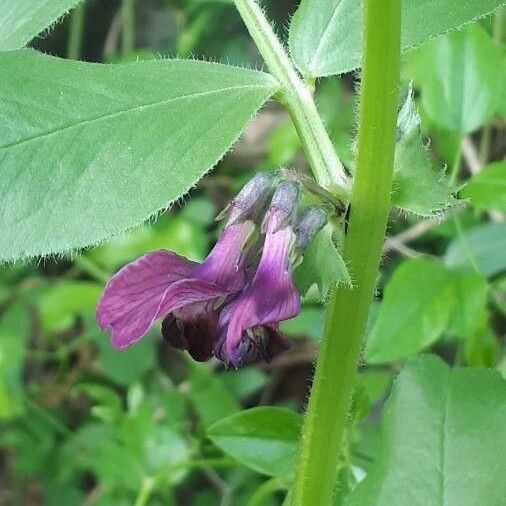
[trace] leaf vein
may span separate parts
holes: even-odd
[[[50,130],[28,137],[23,138],[6,144],[2,145],[0,149],[6,149],[18,146],[31,141],[57,134],[70,129],[84,125],[102,121],[126,114],[132,113],[153,107],[166,105],[178,101],[215,95],[220,93],[224,93],[236,90],[247,89],[268,89],[268,86],[254,85],[238,85],[212,90],[184,95],[167,99],[158,100],[119,110],[106,114],[85,119],[80,121],[62,125]]]

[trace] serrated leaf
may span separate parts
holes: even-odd
[[[489,121],[495,112],[503,74],[497,70],[501,67],[501,52],[484,29],[477,25],[472,25],[463,30],[445,35],[431,41],[419,50],[419,54],[414,57],[417,62],[418,83],[421,87],[421,98],[424,109],[433,122],[442,127],[461,135],[472,132]]]
[[[454,201],[447,181],[443,173],[436,170],[433,166],[423,144],[420,126],[420,120],[413,97],[411,89],[400,110],[397,121],[397,135],[394,165],[394,175],[392,201],[395,206],[405,211],[422,216],[432,216],[451,206]]]
[[[213,443],[236,460],[258,472],[272,476],[285,476],[293,473],[296,448],[300,430],[301,419],[300,415],[285,409],[274,407],[256,407],[236,414],[217,422],[208,429],[207,434]]]
[[[439,338],[446,327],[455,302],[452,274],[439,262],[421,258],[406,261],[396,269],[386,287],[378,316],[369,335],[365,350],[365,357],[369,363],[384,363],[403,358],[416,353],[430,345]]]
[[[506,161],[492,163],[486,166],[468,182],[464,189],[460,193],[461,197],[470,200],[472,206],[481,209],[492,209],[506,212]]]
[[[82,0],[0,0],[0,51],[7,51],[21,48],[24,46],[45,29],[49,27]]]
[[[298,9],[294,15],[290,26],[289,43],[291,55],[302,74],[307,77],[320,77],[348,72],[359,67],[361,63],[362,41],[362,2],[358,0],[302,0]],[[402,6],[401,44],[404,51],[429,38],[459,27],[491,12],[505,4],[504,0],[444,0],[404,0]]]
[[[455,506],[500,505],[506,496],[506,483],[503,478],[506,473],[506,459],[499,457],[506,454],[506,383],[497,372],[483,369],[449,368],[440,358],[425,356],[414,359],[407,363],[396,382],[384,413],[382,451],[371,471],[350,496],[348,506]]]
[[[0,148],[2,212],[0,216],[0,259],[10,260],[71,250],[101,241],[140,223],[181,196],[211,168],[237,138],[247,121],[276,89],[276,83],[268,74],[214,63],[185,60],[165,60],[116,65],[99,65],[58,59],[27,50],[0,54],[2,77],[0,84]]]
[[[340,283],[351,285],[351,279],[343,259],[336,247],[332,238],[333,232],[332,224],[327,224],[315,237],[306,249],[302,263],[295,269],[294,278],[298,288],[303,296],[313,284],[317,285],[322,299],[326,297],[331,286]]]

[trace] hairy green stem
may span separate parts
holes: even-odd
[[[122,55],[124,56],[130,54],[135,48],[135,0],[122,0],[122,9],[121,13],[122,19]]]
[[[330,139],[315,105],[311,91],[300,77],[290,60],[283,46],[277,37],[262,10],[255,0],[235,0],[235,4],[262,56],[269,70],[279,82],[282,88],[281,101],[287,108],[292,118],[302,143],[305,152],[314,175],[320,185],[332,191],[338,196],[345,200],[349,200],[349,182],[342,164],[336,154]]]
[[[81,55],[85,13],[85,4],[84,2],[77,5],[70,15],[69,33],[67,43],[67,59],[77,60],[80,59]]]
[[[292,492],[292,506],[327,506],[331,503],[351,398],[355,384],[357,364],[369,309],[373,296],[390,207],[398,94],[400,47],[400,0],[364,0],[365,27],[363,68],[359,122],[357,164],[351,198],[351,209],[348,232],[344,242],[344,255],[354,282],[354,288],[340,287],[334,292],[327,314],[323,340],[317,364],[307,412],[304,422],[295,483]]]

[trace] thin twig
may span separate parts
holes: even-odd
[[[415,250],[407,246],[401,241],[400,241],[395,237],[387,237],[384,244],[383,248],[383,252],[395,250],[402,255],[411,258],[418,258],[421,254]]]
[[[213,470],[209,469],[204,469],[204,473],[207,478],[211,484],[215,486],[221,495],[221,499],[220,506],[230,506],[232,503],[232,490],[228,484]]]
[[[481,170],[483,164],[480,160],[477,149],[472,140],[469,136],[465,136],[462,142],[462,150],[464,158],[469,169],[471,174],[473,175],[477,173]]]
[[[434,219],[428,219],[419,222],[395,236],[386,238],[383,248],[383,254],[387,253],[395,249],[398,249],[399,245],[404,245],[422,236],[427,232],[440,224],[440,220]]]
[[[118,9],[113,18],[106,36],[103,49],[103,54],[104,60],[106,60],[113,55],[117,53],[117,51],[120,33],[121,33],[122,21],[121,9]]]

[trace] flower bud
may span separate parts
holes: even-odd
[[[300,254],[304,250],[314,237],[327,223],[327,213],[320,207],[313,206],[305,209],[298,218],[294,231],[296,235],[295,248]]]
[[[273,220],[270,218],[275,215],[275,227],[270,231],[275,232],[281,230],[293,224],[294,222],[299,202],[300,194],[300,188],[297,182],[291,181],[281,181],[278,185],[273,196],[269,209],[265,217],[263,227],[263,231],[265,233],[266,223]]]
[[[273,184],[275,177],[273,173],[257,173],[254,177],[247,182],[236,196],[224,210],[217,216],[216,220],[219,220],[228,215],[227,227],[236,223],[249,219],[253,220],[261,214],[271,193]]]

